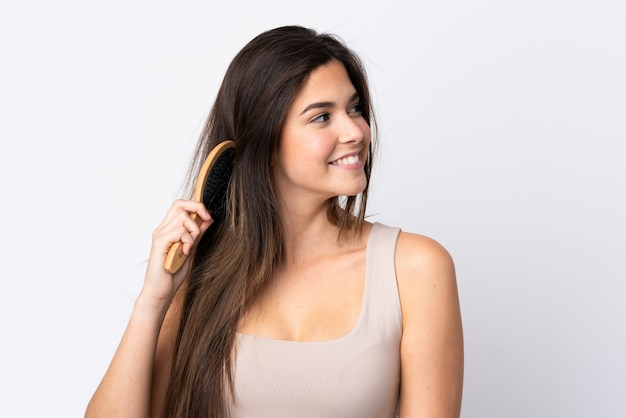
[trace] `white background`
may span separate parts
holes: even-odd
[[[338,34],[363,57],[369,71],[382,137],[370,211],[372,219],[434,237],[450,250],[456,261],[466,340],[466,373],[463,412],[465,418],[504,417],[626,417],[626,335],[624,323],[626,316],[626,7],[622,1],[539,0],[515,1],[326,1],[297,3],[285,1],[36,1],[4,2],[0,9],[0,182],[2,196],[0,224],[0,270],[2,274],[0,382],[0,417],[79,417],[118,344],[143,276],[152,231],[178,193],[192,148],[229,61],[244,44],[259,32],[284,24],[299,24]]]

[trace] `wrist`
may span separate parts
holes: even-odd
[[[152,317],[156,317],[163,318],[170,304],[171,300],[159,299],[155,298],[148,295],[143,292],[141,292],[135,301],[134,308],[134,314],[139,315],[147,318]]]

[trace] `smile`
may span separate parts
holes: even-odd
[[[352,165],[356,164],[360,162],[360,158],[358,154],[357,155],[340,158],[330,163],[332,165],[345,166]]]

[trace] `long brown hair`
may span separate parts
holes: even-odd
[[[284,261],[285,234],[272,181],[271,162],[278,146],[287,112],[293,100],[314,69],[335,59],[343,63],[360,98],[363,117],[373,129],[373,116],[365,72],[359,58],[336,37],[297,26],[287,26],[265,32],[256,37],[240,51],[229,66],[199,141],[189,176],[193,178],[210,150],[221,141],[232,138],[236,143],[234,168],[229,188],[225,218],[208,231],[198,245],[188,283],[166,401],[165,417],[223,417],[228,415],[228,396],[232,396],[233,379],[234,345],[238,321],[254,299],[264,288]],[[335,197],[328,201],[328,218],[343,234],[360,230],[364,219],[368,187],[359,196]],[[372,162],[372,144],[365,166],[365,173],[369,184]]]

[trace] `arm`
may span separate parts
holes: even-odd
[[[179,314],[178,302],[168,311],[170,304],[188,271],[190,257],[176,275],[168,274],[164,269],[164,261],[170,246],[177,241],[184,241],[183,250],[187,255],[212,222],[209,214],[202,204],[195,202],[178,200],[172,207],[159,227],[155,230],[143,288],[136,301],[127,327],[110,365],[87,407],[85,417],[129,417],[138,418],[151,416],[151,400],[155,399],[152,415],[160,415],[156,408],[162,408],[162,398],[157,400],[153,392],[163,395],[166,390],[174,338],[176,334],[176,319]],[[199,227],[188,215],[194,212],[198,213],[203,220]]]
[[[401,233],[398,241],[396,257],[397,276],[403,317],[403,332],[401,346],[401,384],[399,414],[399,418],[458,418],[460,413],[463,379],[463,341],[461,317],[453,262],[447,251],[437,243],[423,236]]]
[[[184,281],[171,303],[164,320],[159,335],[153,365],[151,401],[151,417],[162,417],[168,387],[175,347],[176,340],[187,286]]]

